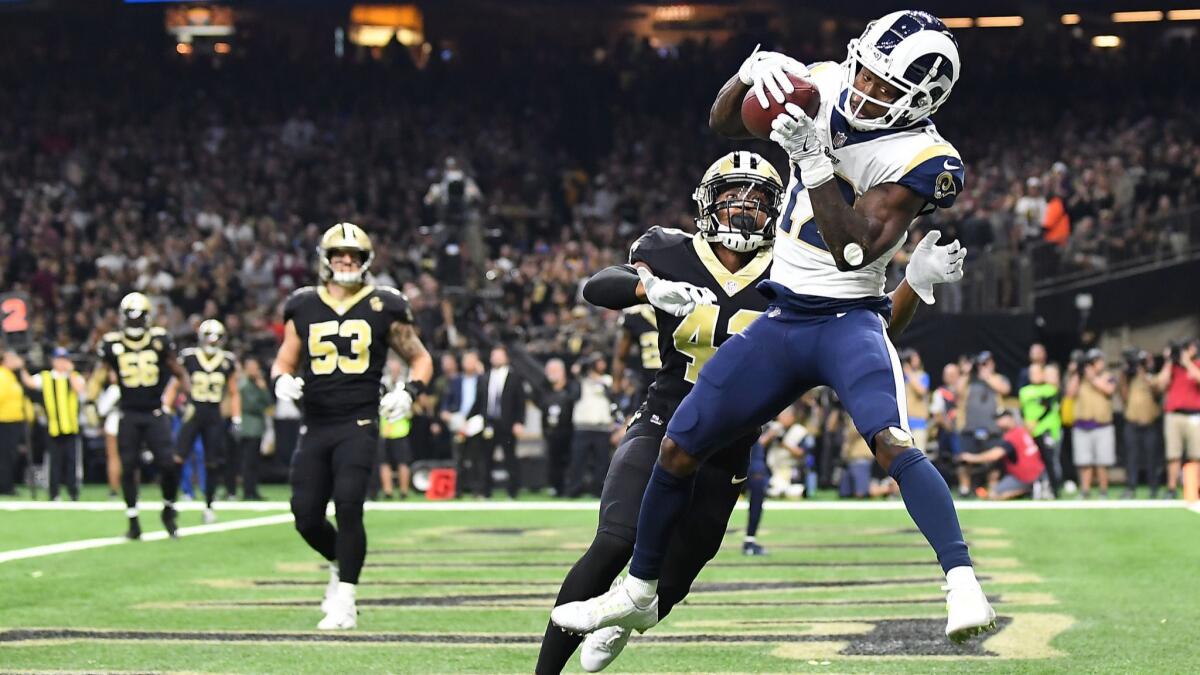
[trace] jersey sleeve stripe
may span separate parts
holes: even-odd
[[[941,156],[949,156],[960,159],[958,152],[951,146],[947,144],[938,144],[928,147],[919,152],[908,164],[901,174],[906,174],[922,163],[934,157]]]

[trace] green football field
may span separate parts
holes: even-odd
[[[123,525],[122,511],[30,510],[0,501],[0,550],[0,671],[123,671],[331,673],[380,672],[530,672],[558,583],[590,538],[596,517],[591,504],[459,503],[437,511],[429,503],[391,504],[367,514],[370,551],[359,589],[359,630],[333,634],[315,632],[326,573],[279,509],[260,503],[258,511],[221,509],[221,530],[189,527],[181,539],[115,543]],[[735,512],[724,550],[701,575],[689,599],[658,627],[634,639],[610,672],[1071,672],[1154,673],[1195,672],[1200,654],[1195,632],[1200,609],[1200,515],[1183,507],[994,509],[972,504],[960,514],[979,572],[1000,616],[1000,630],[984,641],[958,648],[945,641],[940,569],[899,503],[863,510],[839,510],[836,502],[817,509],[769,504],[760,539],[772,552],[766,558],[743,558],[739,545],[745,511]],[[96,539],[53,554],[35,547]],[[158,531],[157,515],[145,506],[147,532]],[[198,526],[199,512],[185,511],[181,525]]]

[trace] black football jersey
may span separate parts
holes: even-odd
[[[191,385],[189,397],[196,409],[197,415],[211,416],[220,416],[220,406],[228,391],[228,383],[235,370],[236,360],[232,353],[218,349],[210,354],[201,349],[188,348],[180,351],[180,358],[183,368],[188,372]]]
[[[136,341],[119,331],[105,334],[100,341],[98,356],[116,376],[121,393],[119,406],[122,411],[141,412],[151,412],[162,407],[162,394],[172,374],[168,365],[175,356],[175,346],[172,338],[164,328],[151,327]]]
[[[640,394],[644,396],[649,385],[662,365],[659,349],[659,337],[656,317],[654,307],[644,304],[625,309],[620,316],[619,325],[636,347],[631,353],[634,357],[626,365],[636,371],[641,382],[642,389]]]
[[[718,299],[718,305],[698,307],[686,317],[677,317],[657,309],[658,348],[661,364],[647,395],[647,405],[651,411],[670,416],[695,383],[702,368],[726,339],[744,329],[767,308],[768,302],[754,286],[760,281],[769,278],[771,252],[769,248],[760,249],[754,258],[737,273],[730,273],[719,260],[707,241],[698,234],[693,235],[677,229],[653,227],[633,244],[630,251],[630,263],[646,263],[658,278],[687,283],[712,290]]]
[[[413,317],[408,301],[402,293],[391,287],[365,286],[357,293],[341,301],[334,300],[323,287],[306,287],[293,292],[285,304],[284,320],[293,322],[302,344],[302,365],[296,374],[304,379],[303,404],[305,418],[309,421],[337,422],[352,419],[377,420],[381,393],[381,380],[389,349],[388,337],[391,326],[397,322],[413,324]]]

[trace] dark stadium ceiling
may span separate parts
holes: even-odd
[[[911,3],[913,7],[948,16],[975,16],[999,14],[1046,15],[1063,12],[1108,12],[1121,10],[1191,8],[1200,7],[1200,0],[1189,2],[1168,2],[1149,0],[1052,0],[1044,2],[1004,0],[973,0],[967,4],[959,0],[923,0]],[[631,0],[416,0],[416,4],[427,10],[436,8],[440,11],[453,7],[502,10],[510,13],[521,8],[582,6],[594,9],[610,6],[615,9],[635,5],[679,5],[687,2],[659,2]],[[755,0],[754,5],[776,5],[783,11],[828,12],[831,16],[873,17],[903,7],[893,0],[856,0],[852,4],[841,0],[807,0],[802,3],[781,1]],[[24,10],[37,11],[103,12],[124,7],[134,11],[159,2],[178,4],[188,4],[171,0],[134,0],[137,4],[127,4],[127,0],[0,0],[0,8],[18,11]],[[356,4],[351,0],[198,0],[202,2],[248,8],[333,11]],[[734,0],[714,0],[690,4],[738,6],[745,3]],[[383,4],[378,0],[359,0],[364,4]],[[394,4],[407,4],[402,0],[390,0]]]

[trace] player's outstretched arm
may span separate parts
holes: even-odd
[[[180,387],[186,392],[191,392],[191,385],[189,375],[182,366],[173,350],[171,350],[166,356],[167,367],[174,377]],[[174,403],[173,395],[169,403]]]
[[[585,284],[582,292],[585,300],[594,305],[610,309],[623,309],[646,303],[647,301],[645,289],[634,265],[625,264],[610,266],[596,273]]]
[[[732,139],[746,139],[753,138],[752,134],[747,130],[741,118],[741,104],[746,94],[749,90],[749,86],[743,83],[737,73],[722,86],[710,110],[709,119],[710,129],[724,137]]]

